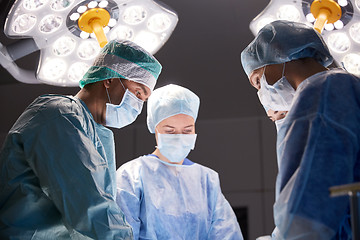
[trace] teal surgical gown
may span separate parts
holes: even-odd
[[[351,239],[351,233],[349,203],[348,197],[330,197],[329,188],[333,186],[352,183],[360,181],[360,79],[353,76],[342,70],[337,69],[318,73],[310,77],[301,83],[296,91],[295,97],[291,108],[278,133],[277,148],[279,172],[277,178],[277,197],[274,207],[274,213],[276,229],[273,233],[273,239],[322,239],[326,240],[337,239]]]
[[[135,240],[139,239],[178,240],[199,240],[203,239],[214,240],[239,240],[243,239],[241,231],[235,215],[230,205],[223,195],[221,191],[218,174],[214,171],[199,164],[193,163],[187,159],[183,165],[172,164],[163,162],[154,155],[149,155],[140,157],[121,166],[117,171],[117,202],[126,216],[126,220],[130,223],[133,228]]]
[[[0,154],[0,239],[122,239],[132,239],[132,230],[125,220],[124,215],[115,202],[115,170],[115,164],[114,141],[112,131],[96,123],[85,104],[77,98],[69,96],[51,95],[45,95],[36,99],[24,112],[10,130]]]

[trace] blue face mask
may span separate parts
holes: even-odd
[[[162,155],[166,157],[170,162],[178,163],[185,159],[188,155],[190,151],[194,149],[196,140],[197,134],[163,134],[157,133],[157,141],[158,145],[157,147]]]
[[[106,90],[110,103],[106,103],[106,121],[105,125],[109,127],[120,128],[124,127],[134,122],[137,117],[141,112],[144,102],[127,89],[126,90],[124,95],[120,104],[118,105],[111,104],[110,97],[108,93],[107,88]],[[125,91],[125,89],[120,79],[120,81]]]

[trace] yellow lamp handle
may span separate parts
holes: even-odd
[[[320,33],[321,33],[324,27],[328,20],[328,19],[331,14],[331,13],[328,9],[322,8],[322,10],[321,8],[314,24],[314,29]]]
[[[316,21],[314,25],[315,30],[316,30],[320,33],[321,33],[326,23],[333,23],[337,21],[341,18],[342,12],[341,8],[338,3],[333,0],[314,0],[312,4],[311,5],[310,10],[313,15],[316,19]]]
[[[103,28],[105,25],[106,27],[109,22],[110,18],[110,15],[108,11],[104,9],[98,8],[94,8],[87,11],[81,15],[78,21],[78,25],[81,30],[90,33],[94,33],[101,48],[105,46],[108,42],[105,34]]]
[[[94,33],[101,48],[103,48],[107,43],[108,42],[101,23],[99,20],[100,19],[91,19],[93,20],[89,22],[90,27],[92,28]]]

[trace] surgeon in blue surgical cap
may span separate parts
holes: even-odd
[[[19,118],[9,132],[0,154],[0,239],[99,239],[103,240],[124,239],[133,239],[132,229],[124,219],[124,215],[116,203],[116,173],[114,139],[112,131],[106,127],[121,128],[133,122],[141,111],[143,103],[151,93],[162,67],[157,60],[147,52],[135,44],[125,41],[111,41],[102,50],[93,64],[80,82],[81,89],[76,96],[44,95],[34,100]]]
[[[147,107],[147,123],[149,131],[155,135],[157,144],[156,149],[152,154],[144,155],[121,166],[117,171],[117,202],[123,211],[129,224],[133,227],[134,239],[156,239],[160,240],[177,239],[187,240],[191,239],[224,240],[239,240],[243,239],[241,231],[235,215],[231,207],[221,191],[218,173],[208,168],[193,162],[186,157],[192,149],[194,149],[196,137],[195,130],[195,123],[198,113],[200,101],[197,95],[183,87],[171,84],[155,90],[149,99]]]
[[[349,203],[348,198],[330,198],[328,189],[333,186],[352,183],[360,181],[360,79],[341,69],[326,69],[334,61],[325,43],[320,35],[312,28],[304,24],[285,21],[275,21],[262,28],[253,41],[245,48],[241,54],[242,65],[251,83],[258,91],[259,99],[265,109],[271,109],[275,111],[288,111],[285,118],[278,124],[277,147],[278,171],[276,186],[276,201],[274,207],[274,218],[276,227],[272,235],[272,239],[316,239],[320,240],[345,239],[351,239],[351,233]]]

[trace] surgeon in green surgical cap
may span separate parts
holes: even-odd
[[[10,130],[0,153],[0,239],[133,239],[132,229],[125,220],[124,215],[115,202],[116,188],[115,173],[116,169],[115,158],[114,139],[112,131],[106,127],[121,128],[132,123],[141,111],[144,102],[151,94],[161,70],[161,65],[153,56],[132,42],[115,40],[108,43],[102,50],[91,67],[80,82],[81,89],[76,96],[44,95],[34,100],[23,113]]]

